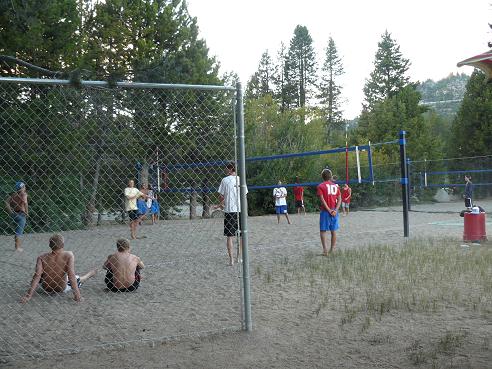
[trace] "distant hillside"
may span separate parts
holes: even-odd
[[[455,115],[460,105],[464,95],[469,76],[465,74],[450,74],[449,76],[436,82],[430,79],[419,84],[417,88],[422,95],[422,103],[433,109],[440,115],[449,116]]]

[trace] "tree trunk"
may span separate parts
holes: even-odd
[[[149,185],[149,165],[148,163],[144,163],[140,171],[140,181],[139,185],[140,187],[144,185]]]
[[[202,183],[203,191],[202,200],[203,209],[202,214],[202,218],[207,218],[207,219],[211,217],[210,208],[211,210],[210,201],[210,196],[208,192],[207,193],[208,186],[208,182],[209,181],[205,180]]]
[[[196,219],[196,207],[198,204],[197,198],[197,194],[194,188],[193,189],[190,195],[190,219]]]
[[[86,206],[85,212],[83,215],[82,219],[84,226],[88,227],[93,225],[92,215],[96,210],[96,199],[98,188],[100,174],[102,163],[102,155],[98,154],[96,161],[96,166],[92,186],[92,190],[90,198]]]

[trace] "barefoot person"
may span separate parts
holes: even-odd
[[[140,187],[140,192],[145,195],[138,198],[137,199],[137,206],[139,217],[139,225],[142,225],[144,220],[146,219],[149,210],[148,207],[148,201],[152,201],[152,200],[149,194],[148,186],[144,184]]]
[[[49,245],[51,252],[40,255],[37,259],[35,272],[32,279],[31,285],[25,296],[21,299],[21,303],[25,303],[29,301],[40,283],[45,292],[50,293],[56,293],[73,291],[74,300],[80,303],[81,297],[79,287],[87,280],[97,274],[95,269],[80,277],[75,274],[74,265],[74,256],[72,252],[64,250],[64,239],[62,235],[58,234],[54,234],[49,241]]]
[[[139,257],[130,253],[130,242],[126,239],[119,239],[116,244],[117,252],[109,256],[103,266],[107,271],[105,278],[106,285],[111,292],[131,292],[137,290],[140,284],[141,277],[140,274],[140,270],[144,268],[144,264]]]
[[[304,191],[304,187],[303,187],[299,185],[300,181],[298,176],[295,180],[297,185],[293,189],[295,201],[295,205],[297,210],[297,214],[306,213],[304,203],[303,197]]]
[[[332,181],[332,172],[328,169],[324,169],[321,174],[323,181],[317,188],[317,195],[320,201],[320,235],[323,251],[323,255],[328,256],[328,249],[327,232],[331,231],[331,243],[330,252],[334,251],[336,247],[336,232],[339,227],[338,221],[339,217],[338,212],[341,202],[341,195],[339,187]]]
[[[233,241],[236,236],[238,236],[238,231],[240,228],[239,220],[241,208],[239,193],[240,179],[236,174],[235,163],[227,163],[226,170],[227,176],[222,179],[218,192],[220,197],[220,206],[224,211],[224,234],[227,238],[226,243],[227,251],[229,258],[229,265],[234,265],[233,250]],[[237,256],[237,261],[240,262],[241,244],[241,240],[240,240]],[[247,187],[245,192],[248,193]]]
[[[287,192],[286,188],[282,186],[282,182],[278,180],[278,183],[279,187],[273,189],[273,195],[275,202],[275,210],[276,210],[278,225],[280,222],[280,214],[284,214],[287,220],[288,224],[291,224],[288,214],[286,198],[287,196]]]
[[[25,183],[18,181],[15,185],[15,190],[5,201],[5,206],[7,211],[11,217],[15,224],[15,234],[14,238],[16,251],[22,251],[21,242],[21,238],[23,234],[26,223],[26,219],[28,215],[28,195],[27,195]]]
[[[137,227],[139,223],[140,219],[139,210],[137,204],[137,200],[141,197],[146,198],[150,197],[140,191],[134,187],[134,181],[129,179],[128,186],[124,191],[125,201],[125,212],[127,210],[130,221],[131,239],[136,239]]]
[[[156,194],[154,194],[152,202],[150,211],[151,213],[152,224],[156,224],[159,219],[160,213],[160,206],[158,200],[158,195]]]
[[[347,216],[349,214],[349,210],[351,199],[352,191],[348,184],[344,184],[343,188],[342,189],[342,202],[341,204],[343,216]]]

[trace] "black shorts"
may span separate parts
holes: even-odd
[[[464,199],[465,205],[465,207],[470,208],[473,206],[472,203],[472,199],[470,198],[466,198]]]
[[[116,288],[113,281],[113,274],[111,270],[109,269],[107,270],[105,278],[105,283],[108,289],[112,292],[132,292],[138,289],[141,277],[140,274],[140,270],[138,267],[135,271],[135,280],[133,284],[126,288]]]
[[[296,208],[302,208],[304,206],[303,201],[304,200],[296,200],[295,203]]]
[[[133,221],[139,218],[140,214],[139,216],[138,210],[130,210],[129,212],[128,210],[128,215],[130,220]]]
[[[224,213],[224,236],[231,237],[236,236],[237,231],[240,229],[240,224],[238,224],[240,213]]]

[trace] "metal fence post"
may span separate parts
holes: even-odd
[[[243,270],[243,280],[244,328],[248,332],[252,330],[251,308],[250,295],[250,280],[249,263],[248,240],[248,224],[247,220],[248,216],[248,209],[246,191],[247,187],[246,182],[246,171],[245,148],[244,120],[243,99],[241,83],[237,83],[236,88],[236,105],[237,113],[236,115],[239,138],[239,154],[238,163],[240,179],[240,189],[241,209],[240,216],[242,248]]]

